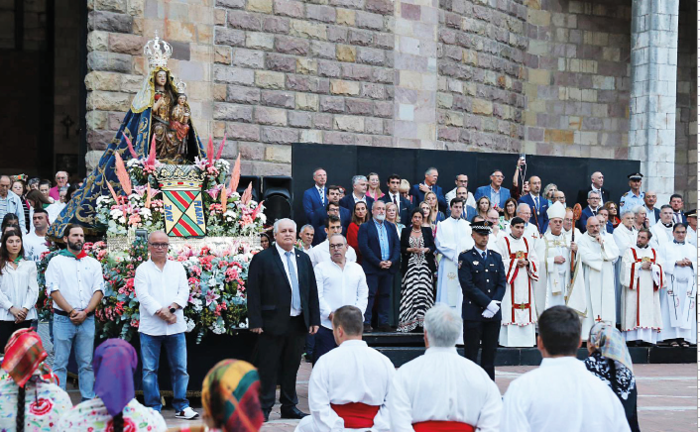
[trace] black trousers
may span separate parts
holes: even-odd
[[[326,328],[322,326],[320,326],[318,331],[315,336],[315,344],[313,354],[313,360],[312,362],[314,366],[321,356],[327,353],[331,350],[337,347],[333,334],[332,330]]]
[[[495,382],[495,360],[501,324],[501,320],[489,322],[469,321],[464,320],[463,323],[464,335],[463,333],[464,343],[465,357],[470,360],[476,363],[480,346],[481,348],[481,366]]]
[[[31,325],[31,320],[26,320],[21,323],[17,324],[13,321],[0,321],[0,351],[4,351],[5,347],[11,336],[14,332],[20,329],[29,328]]]
[[[269,412],[274,404],[277,382],[281,384],[280,401],[284,410],[295,407],[298,402],[296,391],[296,379],[308,331],[305,325],[303,316],[292,317],[286,332],[281,335],[271,335],[264,332],[260,334],[258,340],[256,364],[261,381],[260,400],[262,410]],[[281,375],[278,380],[278,371]]]

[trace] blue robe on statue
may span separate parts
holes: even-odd
[[[145,81],[142,89],[135,97],[131,107],[127,113],[115,137],[109,144],[102,156],[97,166],[88,176],[81,187],[74,194],[63,210],[49,228],[48,235],[52,240],[62,239],[67,224],[76,224],[82,226],[87,234],[92,235],[100,234],[95,228],[95,210],[97,197],[111,194],[105,182],[109,182],[118,194],[122,193],[122,189],[115,172],[115,152],[118,152],[125,162],[132,158],[124,135],[128,136],[132,141],[135,152],[140,158],[147,157],[151,140],[153,122],[160,121],[152,117],[152,112],[155,90],[154,82],[156,74],[162,70],[168,72],[168,79],[166,87],[176,98],[177,92],[174,83],[174,79],[167,68],[159,67],[151,71]],[[195,157],[204,158],[207,154],[190,120],[190,127],[187,137],[187,151],[186,160],[193,162]]]

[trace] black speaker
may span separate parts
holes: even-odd
[[[236,193],[237,191],[242,197],[242,195],[252,181],[252,200],[259,202],[260,193],[261,187],[261,179],[259,176],[255,176],[241,175],[237,189]]]
[[[265,176],[262,183],[264,205],[265,209],[264,212],[267,218],[267,223],[272,224],[279,219],[288,218],[292,218],[292,203],[293,195],[292,190],[293,182],[292,177],[286,176]]]

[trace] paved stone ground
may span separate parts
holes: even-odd
[[[638,384],[638,410],[641,429],[645,432],[682,432],[698,430],[698,364],[637,364],[634,369]],[[499,367],[496,372],[497,384],[503,394],[510,383],[519,376],[535,368],[531,366],[515,366],[511,367]],[[308,381],[311,371],[311,364],[303,362],[298,375],[297,388],[299,400],[298,408],[308,413]],[[280,419],[279,403],[273,409],[270,421],[263,426],[262,432],[292,432],[298,421]],[[163,409],[163,415],[169,427],[200,424],[200,421],[186,421],[175,419],[173,410]],[[52,347],[48,334],[48,326],[41,325],[39,330],[47,350],[51,353]],[[78,390],[69,383],[68,391],[75,405],[81,400]],[[201,407],[195,410],[201,413]],[[50,356],[50,362],[54,357]]]

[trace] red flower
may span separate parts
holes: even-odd
[[[49,399],[44,398],[40,398],[30,404],[30,413],[37,416],[41,416],[46,414],[51,411],[53,406],[53,402]]]
[[[126,432],[137,432],[137,428],[136,426],[130,418],[124,417],[123,420],[124,420],[124,424],[123,431]],[[105,432],[114,432],[113,419],[108,422]]]

